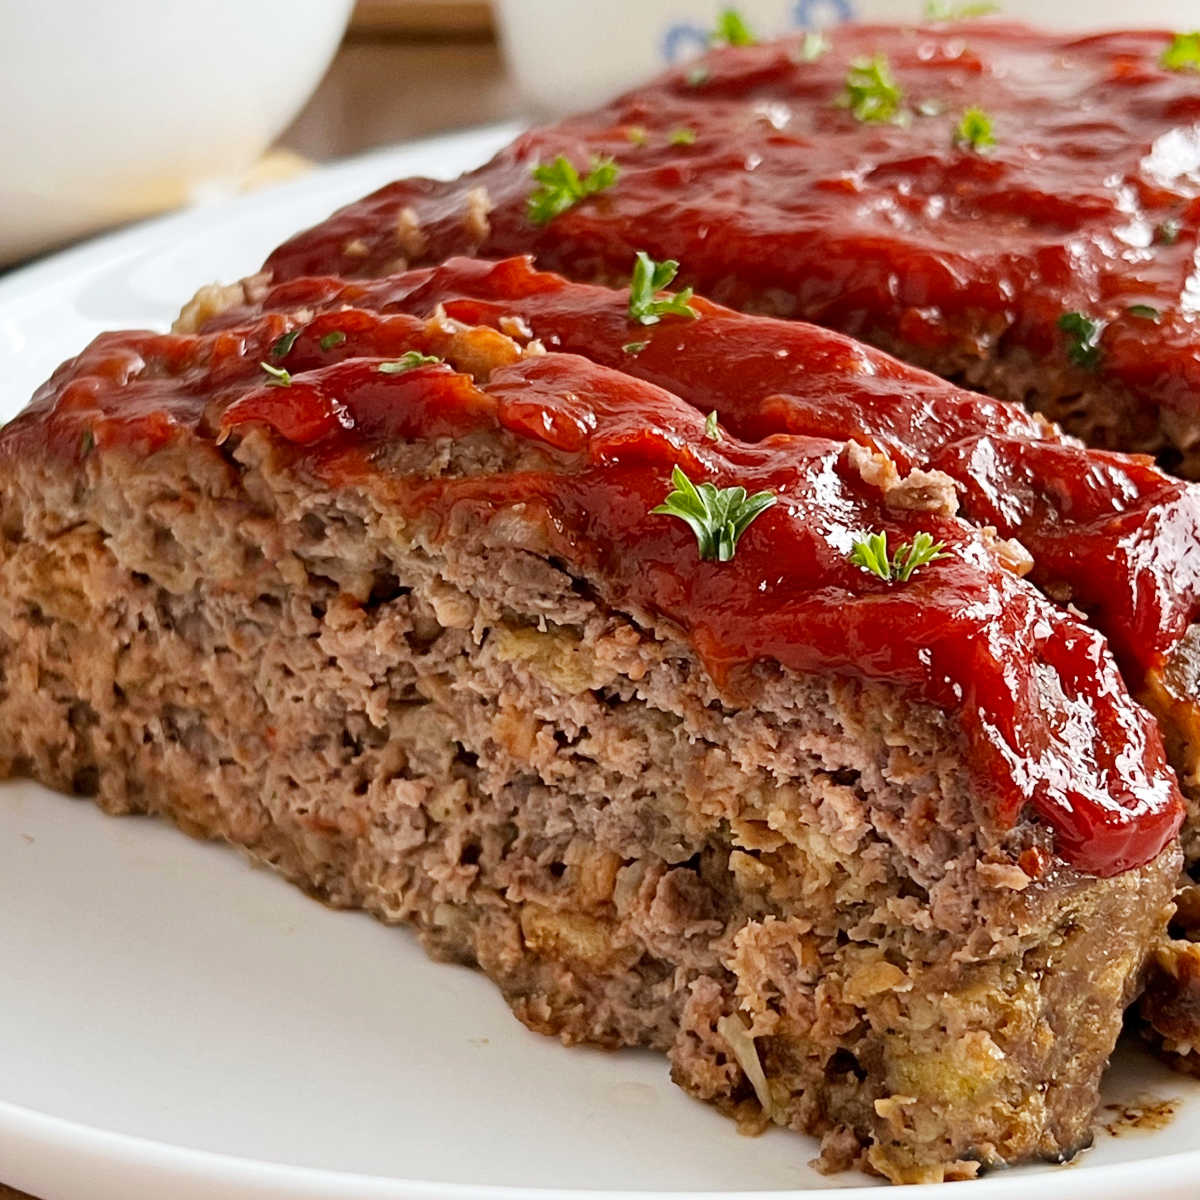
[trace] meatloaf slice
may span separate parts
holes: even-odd
[[[522,135],[485,166],[450,184],[418,179],[394,183],[282,246],[267,262],[276,279],[305,274],[382,274],[456,254],[535,254],[539,264],[580,280],[625,279],[635,250],[683,262],[680,282],[733,307],[810,320],[841,330],[1003,398],[1029,404],[1098,447],[1158,454],[1170,469],[1200,479],[1200,350],[1196,256],[1200,224],[1200,79],[1193,42],[1161,32],[1125,32],[1078,38],[985,21],[946,26],[843,26],[826,49],[808,38],[720,49],[596,110]],[[607,158],[616,161],[591,181],[609,185],[581,199],[568,178]]]
[[[696,297],[689,303],[696,319],[663,321],[637,332],[629,312],[630,293],[563,281],[518,259],[497,263],[454,258],[439,267],[358,283],[319,279],[286,282],[210,321],[235,321],[263,308],[300,316],[352,306],[451,318],[516,330],[667,387],[703,410],[712,409],[736,435],[757,439],[781,432],[840,437],[861,446],[859,466],[890,508],[950,511],[1010,541],[1003,550],[1052,600],[1077,606],[1106,635],[1130,686],[1157,718],[1188,804],[1181,840],[1190,876],[1184,876],[1171,931],[1152,955],[1148,991],[1141,1003],[1148,1038],[1172,1065],[1200,1074],[1200,891],[1192,879],[1200,867],[1200,543],[1200,487],[1172,478],[1143,460],[1085,448],[1024,410],[960,390],[838,335],[806,324],[737,314]]]
[[[1200,860],[1200,712],[1195,665],[1200,609],[1200,487],[1166,474],[1143,459],[1086,449],[1038,416],[963,390],[844,337],[811,325],[740,314],[692,296],[687,312],[643,326],[630,313],[631,292],[571,283],[518,258],[497,263],[467,258],[376,280],[300,279],[258,289],[249,301],[235,290],[224,307],[189,308],[183,325],[207,322],[207,328],[243,321],[264,310],[284,314],[295,328],[316,314],[351,310],[339,323],[353,325],[359,311],[437,316],[498,329],[577,354],[670,390],[703,412],[715,411],[726,430],[755,441],[782,433],[835,438],[851,444],[857,468],[888,509],[957,515],[1005,540],[1011,564],[1058,604],[1071,604],[1106,636],[1131,688],[1157,716],[1190,807],[1182,841],[1188,860]],[[346,344],[305,356],[306,340],[280,360],[315,365],[355,353]]]
[[[989,1165],[1068,1156],[1088,1142],[1099,1077],[1166,911],[1179,866],[1180,800],[1153,723],[1128,696],[1102,639],[1016,576],[980,529],[950,514],[890,509],[864,480],[846,440],[781,432],[753,442],[720,433],[676,393],[592,362],[446,319],[337,310],[300,328],[277,312],[202,335],[106,334],[59,371],[0,437],[0,757],[6,770],[94,796],[110,812],[160,812],[195,834],[224,838],[326,900],[415,926],[431,953],[482,967],[526,1024],[572,1041],[660,1048],[684,1088],[729,1110],[824,1136],[826,1166],[860,1161],[897,1182],[957,1178]],[[685,522],[656,511],[676,465],[692,479],[774,498],[712,561]],[[880,578],[850,561],[851,544],[868,529],[913,544],[926,532],[945,549],[905,580]]]

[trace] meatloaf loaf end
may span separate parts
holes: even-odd
[[[1200,228],[1195,127],[1200,118],[1200,74],[1190,38],[1146,30],[1073,37],[990,20],[954,24],[846,25],[819,46],[804,38],[721,48],[593,111],[524,133],[489,163],[449,184],[421,178],[394,183],[282,246],[267,262],[274,277],[384,274],[458,254],[536,254],[539,266],[598,283],[625,278],[636,249],[683,263],[680,282],[734,308],[814,321],[878,345],[916,364],[1041,411],[1098,447],[1157,454],[1169,469],[1200,479],[1200,345],[1196,330],[1196,252]],[[587,178],[592,187],[570,187],[563,169]]]
[[[59,371],[0,437],[0,759],[6,771],[94,797],[107,811],[161,813],[194,834],[224,839],[328,901],[415,926],[431,954],[482,967],[526,1025],[573,1042],[649,1046],[666,1053],[683,1088],[728,1110],[822,1136],[825,1167],[861,1163],[899,1183],[960,1177],[1029,1158],[1064,1159],[1088,1143],[1099,1079],[1166,912],[1179,867],[1180,800],[1152,723],[1130,699],[1101,637],[1016,577],[981,530],[949,514],[889,511],[855,468],[847,442],[785,434],[743,442],[671,392],[585,360],[446,319],[333,312],[300,327],[276,312],[202,335],[106,334]],[[696,479],[769,492],[775,502],[744,529],[729,561],[705,561],[684,522],[651,512],[679,463]],[[850,537],[868,527],[905,539],[930,530],[947,550],[902,583],[874,577],[847,559]]]

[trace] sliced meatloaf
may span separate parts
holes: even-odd
[[[779,433],[832,438],[848,443],[857,469],[889,510],[956,515],[1003,540],[1011,566],[1058,604],[1070,604],[1106,636],[1131,688],[1157,716],[1190,807],[1183,840],[1188,860],[1200,859],[1200,654],[1200,487],[1172,477],[1140,458],[1085,448],[1035,414],[961,389],[837,334],[803,323],[740,314],[692,296],[684,313],[668,314],[647,326],[631,315],[631,291],[571,283],[518,258],[497,263],[466,258],[377,280],[299,279],[256,291],[251,301],[236,289],[221,307],[210,302],[185,314],[182,325],[218,328],[268,310],[286,316],[292,329],[316,315],[342,312],[341,326],[396,312],[484,325],[585,357],[671,391],[702,412],[715,411],[725,429],[755,442]],[[355,351],[341,344],[304,359],[305,340],[281,357],[281,363],[331,361]]]
[[[1171,477],[1143,460],[1085,448],[1025,410],[961,391],[882,354],[804,323],[740,315],[695,297],[689,305],[697,319],[660,322],[635,333],[628,292],[566,282],[519,259],[498,263],[458,258],[438,267],[362,283],[302,279],[279,285],[261,297],[261,307],[304,315],[351,305],[387,312],[446,313],[456,319],[512,329],[520,321],[524,334],[670,388],[700,409],[713,409],[738,436],[758,439],[782,432],[845,438],[856,448],[858,466],[891,509],[951,511],[1007,540],[1002,552],[1053,600],[1073,606],[1106,635],[1131,688],[1157,717],[1187,802],[1182,841],[1189,876],[1183,880],[1171,931],[1152,954],[1148,991],[1140,1006],[1148,1038],[1173,1065],[1200,1074],[1200,889],[1191,881],[1200,866],[1200,559],[1200,487]],[[258,307],[242,305],[224,319],[233,320]]]
[[[853,445],[859,469],[891,509],[950,511],[1008,540],[1001,551],[1053,600],[1072,605],[1107,636],[1130,686],[1157,717],[1189,806],[1181,841],[1191,871],[1200,859],[1200,559],[1200,487],[1172,478],[1143,460],[1085,448],[1022,409],[965,392],[865,347],[804,323],[741,315],[693,297],[686,313],[643,327],[630,315],[631,292],[566,282],[519,259],[497,263],[455,258],[439,267],[357,283],[325,278],[292,280],[247,299],[236,289],[225,301],[232,306],[217,315],[213,300],[188,312],[185,324],[206,318],[211,326],[245,319],[263,309],[304,317],[348,308],[431,316],[436,312],[532,337],[669,388],[703,410],[715,410],[728,429],[754,440],[782,432],[845,438]],[[1194,884],[1185,877],[1172,933],[1154,951],[1148,994],[1142,1003],[1148,1035],[1174,1064],[1196,1071],[1191,1055],[1200,1045],[1200,913]]]
[[[784,430],[744,438],[665,386],[484,325],[334,306],[326,313],[268,312],[197,335],[107,334],[62,368],[0,437],[0,760],[7,771],[94,796],[107,810],[163,813],[193,833],[226,839],[328,901],[415,926],[431,953],[482,967],[527,1025],[575,1041],[657,1047],[684,1088],[730,1111],[823,1136],[825,1166],[861,1162],[897,1182],[967,1177],[983,1166],[1067,1156],[1088,1143],[1098,1081],[1175,886],[1182,804],[1153,722],[1129,696],[1101,635],[1018,576],[1011,551],[945,506],[890,506],[850,439]],[[868,531],[900,553],[869,571],[860,563]]]
[[[379,274],[457,254],[534,253],[540,265],[586,281],[624,279],[636,249],[683,262],[680,281],[732,307],[812,320],[850,333],[943,374],[1041,411],[1096,446],[1158,454],[1173,471],[1200,478],[1200,355],[1196,255],[1200,224],[1200,38],[1130,31],[1078,39],[985,21],[953,25],[839,27],[828,45],[812,37],[720,49],[590,113],[524,134],[487,165],[450,184],[418,179],[394,183],[282,246],[267,263],[276,280],[302,274]]]

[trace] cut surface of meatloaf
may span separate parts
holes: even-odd
[[[575,355],[668,389],[702,412],[715,411],[724,428],[754,442],[779,434],[831,438],[848,443],[858,473],[889,511],[956,516],[1005,540],[998,550],[1057,604],[1070,604],[1106,636],[1133,692],[1157,715],[1190,806],[1183,845],[1189,858],[1200,858],[1200,710],[1197,705],[1200,599],[1200,487],[1167,474],[1139,457],[1089,449],[1019,407],[970,393],[850,339],[809,324],[741,314],[693,296],[690,319],[673,316],[645,327],[629,315],[630,290],[572,283],[519,258],[496,262],[458,257],[439,266],[366,281],[303,277],[257,291],[251,300],[234,292],[221,312],[208,305],[181,322],[213,329],[271,311],[284,316],[295,330],[317,315],[341,328],[372,327],[378,314],[401,313],[486,326]],[[301,334],[280,361],[312,366],[358,353],[352,340],[323,349]]]
[[[358,310],[434,315],[507,329],[669,388],[701,410],[713,410],[736,435],[756,439],[783,432],[844,438],[858,447],[858,468],[891,509],[953,512],[1009,541],[1001,551],[1055,602],[1073,605],[1107,636],[1131,688],[1157,717],[1188,803],[1181,844],[1191,869],[1200,859],[1200,630],[1200,490],[1138,459],[1085,448],[1020,408],[973,395],[833,333],[799,322],[738,314],[695,297],[690,305],[697,320],[672,319],[642,328],[629,317],[629,292],[579,284],[531,268],[528,260],[453,259],[440,266],[375,280],[295,279],[265,290],[260,282],[252,301],[234,290],[220,315],[210,303],[184,320],[208,319],[210,326],[243,320],[264,309],[304,317],[350,309],[338,322],[353,325]],[[1176,1065],[1200,1043],[1200,958],[1193,940],[1200,927],[1192,882],[1185,878],[1173,932],[1153,953],[1149,993],[1142,1006],[1152,1036]]]
[[[1200,75],[1164,32],[1123,32],[1081,38],[1037,33],[1017,25],[980,21],[947,26],[845,26],[832,33],[827,51],[807,39],[722,48],[592,112],[523,134],[488,164],[450,184],[420,179],[397,182],[283,245],[267,262],[276,279],[303,274],[378,275],[458,254],[534,253],[540,265],[578,279],[604,282],[627,278],[635,249],[682,262],[680,282],[732,307],[806,319],[840,329],[941,373],[1044,412],[1096,446],[1158,454],[1171,470],[1200,478],[1200,343],[1195,255],[1200,227]],[[531,214],[532,168],[560,156],[585,176],[595,161],[613,158],[616,180],[541,224],[546,205]],[[982,110],[974,143],[957,131],[971,109]]]
[[[993,538],[947,510],[889,508],[847,439],[784,431],[745,440],[669,389],[597,363],[445,317],[339,309],[322,314],[269,313],[199,335],[109,334],[63,366],[0,437],[0,759],[7,771],[94,796],[107,810],[160,812],[197,834],[223,838],[329,901],[414,925],[431,953],[482,967],[526,1024],[571,1041],[659,1048],[682,1087],[727,1109],[823,1136],[826,1167],[860,1162],[898,1182],[971,1176],[981,1166],[1068,1156],[1089,1141],[1098,1081],[1165,915],[1179,868],[1180,799],[1153,722],[1129,696],[1101,635],[1019,578]],[[676,465],[694,480],[772,494],[727,561],[701,561],[693,532],[658,507]],[[945,553],[900,583],[873,576],[848,558],[864,530],[944,542]]]

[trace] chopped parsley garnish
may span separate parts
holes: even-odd
[[[270,377],[267,382],[267,386],[290,387],[292,383],[292,377],[288,371],[274,366],[266,362],[261,362],[260,365],[263,371]]]
[[[1128,307],[1126,311],[1130,315],[1140,319],[1153,321],[1157,323],[1159,321],[1161,314],[1159,310],[1151,305],[1143,304],[1135,304]]]
[[[848,557],[852,563],[888,582],[907,582],[918,569],[931,562],[948,556],[943,542],[935,543],[929,533],[923,531],[916,534],[911,543],[901,543],[889,557],[886,532],[869,532],[860,540],[856,540]]]
[[[733,558],[739,540],[751,523],[763,512],[777,503],[777,497],[767,490],[749,496],[742,486],[720,489],[711,483],[693,484],[677,464],[672,471],[671,481],[674,487],[661,504],[651,510],[652,514],[672,516],[684,521],[696,535],[699,557],[703,560],[726,562]]]
[[[326,351],[344,343],[347,339],[345,333],[339,330],[334,330],[320,337],[319,344],[321,350]]]
[[[611,157],[592,157],[587,174],[581,177],[577,169],[565,156],[559,155],[551,163],[535,165],[530,173],[540,186],[528,197],[527,212],[530,221],[536,225],[544,225],[588,196],[608,188],[616,182],[620,170]]]
[[[681,127],[671,131],[669,135],[669,143],[674,146],[689,145],[694,144],[697,138],[696,131],[690,128],[685,127]]]
[[[719,428],[717,411],[712,409],[707,416],[705,422],[705,438],[714,442],[718,442],[722,440],[722,436]]]
[[[80,447],[82,457],[87,457],[94,450],[96,443],[94,432],[90,429],[86,429],[82,435]]]
[[[975,18],[993,14],[1002,10],[999,4],[987,2],[953,4],[946,0],[927,0],[924,11],[924,16],[926,21],[948,22]]]
[[[821,32],[807,32],[799,48],[799,62],[813,62],[829,52],[832,47],[828,38]]]
[[[845,89],[839,100],[840,105],[849,109],[858,120],[867,123],[881,123],[895,121],[900,114],[904,94],[893,77],[887,57],[879,53],[871,59],[857,58],[851,65],[846,78]]]
[[[1059,317],[1057,324],[1060,329],[1068,335],[1067,346],[1067,355],[1071,362],[1087,369],[1096,369],[1103,355],[1099,343],[1105,324],[1080,312],[1068,312]]]
[[[971,107],[966,109],[954,132],[954,141],[957,145],[974,150],[980,153],[985,153],[996,145],[992,121],[988,114],[978,107]]]
[[[636,355],[643,351],[649,345],[649,341],[632,341],[622,346],[622,350],[627,354]]]
[[[647,144],[648,137],[647,130],[641,126],[632,126],[627,128],[625,136],[632,145],[643,146]]]
[[[380,372],[386,374],[400,374],[414,369],[418,367],[443,363],[444,359],[437,356],[426,355],[416,350],[409,350],[396,360],[380,363],[376,369]]]
[[[1177,241],[1182,231],[1182,223],[1176,218],[1165,218],[1155,229],[1155,238],[1160,244],[1173,245]]]
[[[1200,31],[1174,34],[1171,44],[1164,51],[1160,60],[1162,66],[1170,70],[1179,71],[1188,69],[1200,72]]]
[[[719,14],[715,28],[709,39],[715,44],[722,44],[730,46],[746,46],[756,44],[757,39],[737,9],[731,7],[723,9]]]
[[[691,319],[699,318],[699,313],[689,305],[694,290],[688,287],[671,296],[657,298],[659,293],[671,283],[679,269],[678,261],[669,259],[658,263],[643,251],[637,251],[632,277],[628,310],[629,317],[644,325],[656,325],[664,316],[673,315]]]
[[[273,358],[282,358],[288,354],[302,331],[300,327],[283,334],[272,346],[270,352]]]

